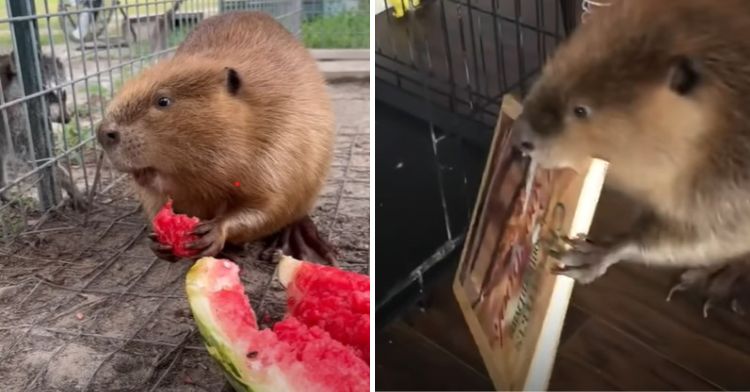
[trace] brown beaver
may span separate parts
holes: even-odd
[[[580,243],[564,258],[565,266],[560,272],[585,284],[604,274],[609,266],[623,260],[659,265],[691,268],[672,291],[695,287],[706,289],[709,297],[703,312],[716,300],[731,300],[734,309],[738,311],[737,292],[750,276],[750,161],[750,44],[750,2],[743,0],[621,0],[599,10],[567,40],[550,60],[525,100],[524,112],[517,124],[522,130],[521,144],[543,167],[576,166],[590,155],[610,162],[609,185],[646,205],[648,212],[630,234],[609,244]]]
[[[190,33],[172,58],[157,64],[127,83],[109,105],[105,118],[97,131],[97,137],[114,167],[131,175],[147,216],[150,220],[171,196],[175,211],[199,217],[204,222],[196,229],[199,239],[189,246],[201,251],[196,257],[217,255],[227,243],[237,245],[279,233],[277,244],[296,257],[307,259],[323,258],[332,261],[331,249],[321,240],[308,216],[324,183],[332,158],[334,120],[325,82],[312,56],[286,29],[269,15],[255,12],[237,12],[207,18]],[[152,247],[159,257],[172,260],[170,248],[153,243]]]

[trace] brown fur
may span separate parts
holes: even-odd
[[[126,84],[109,106],[107,116],[99,131],[118,130],[122,139],[116,147],[107,149],[109,158],[119,170],[132,173],[146,167],[156,169],[156,178],[148,178],[135,185],[148,217],[152,218],[170,195],[176,211],[196,216],[204,220],[218,219],[228,242],[238,244],[271,234],[307,214],[313,206],[330,166],[334,133],[333,115],[324,80],[308,51],[272,17],[262,13],[242,12],[207,18],[181,44],[173,58],[157,64]],[[236,95],[231,94],[227,67],[236,70],[242,83]],[[163,109],[156,105],[161,96],[171,97],[172,105]]]
[[[612,7],[603,7],[565,43],[545,67],[543,74],[528,96],[520,123],[527,131],[525,136],[534,146],[533,154],[544,166],[577,166],[590,155],[611,161],[609,180],[612,186],[643,202],[652,212],[634,232],[606,254],[609,264],[627,258],[651,263],[696,266],[725,262],[750,253],[750,150],[750,40],[750,2],[743,0],[617,0]],[[574,108],[580,105],[590,108],[589,117],[581,119],[574,115]],[[678,88],[684,80],[695,80],[685,92]]]

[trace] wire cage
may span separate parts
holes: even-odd
[[[539,72],[545,60],[574,28],[583,15],[593,12],[602,2],[571,0],[409,0],[402,6],[407,10],[401,15],[392,9],[379,13],[375,19],[376,44],[375,51],[377,123],[392,125],[382,127],[376,147],[376,202],[378,207],[377,244],[378,260],[376,297],[379,325],[394,314],[393,307],[403,308],[407,298],[419,298],[428,277],[449,259],[457,262],[466,228],[469,222],[502,97],[506,93],[525,94]],[[388,220],[399,207],[388,206],[407,192],[417,202],[409,210],[424,209],[422,220],[427,234],[410,232],[390,235],[398,230],[398,219]],[[411,163],[422,168],[413,170],[409,182],[425,183],[411,191],[388,188],[404,172],[402,163],[388,160],[399,152],[385,150],[402,148],[411,133],[420,134],[401,154],[406,155],[424,151],[423,156]],[[420,252],[406,253],[398,243],[404,236],[420,236],[425,248]],[[388,135],[400,124],[408,123],[410,128]],[[395,111],[402,116],[391,121],[385,116]],[[380,142],[392,138],[403,142],[387,145]],[[426,211],[431,199],[435,207]]]
[[[352,5],[350,0],[319,0],[330,8],[324,15],[303,8],[303,0],[14,0],[0,2],[0,116],[0,244],[9,242],[22,232],[37,225],[44,213],[65,203],[83,207],[116,185],[122,177],[110,167],[94,140],[94,131],[103,115],[107,103],[129,78],[156,61],[170,55],[193,27],[202,20],[215,14],[237,10],[255,10],[270,13],[310,48],[367,48],[369,24],[360,17],[364,5],[360,0]]]

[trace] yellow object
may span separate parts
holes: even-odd
[[[421,0],[387,0],[388,4],[393,8],[393,16],[397,18],[402,18],[405,14],[407,9],[413,9],[419,6]]]

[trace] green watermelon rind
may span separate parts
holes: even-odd
[[[292,390],[284,380],[282,372],[275,365],[264,368],[265,378],[258,374],[253,374],[249,371],[244,372],[240,369],[248,370],[246,366],[241,366],[247,363],[246,355],[236,353],[232,348],[233,346],[219,328],[210,327],[213,325],[220,325],[214,319],[205,290],[210,284],[205,280],[206,276],[201,271],[207,263],[214,262],[209,257],[197,261],[187,274],[186,281],[186,289],[189,303],[197,326],[202,336],[209,355],[215,359],[223,369],[226,377],[235,390],[239,392],[274,392]],[[248,302],[247,307],[252,311]],[[261,378],[265,379],[263,381],[257,380]]]
[[[242,381],[239,369],[233,364],[234,356],[230,354],[232,350],[226,345],[221,343],[219,338],[216,337],[212,330],[201,321],[199,316],[194,316],[199,330],[204,339],[204,344],[209,354],[223,368],[227,379],[236,391],[241,392],[260,392],[254,390],[246,383]],[[191,307],[194,305],[191,300]]]

